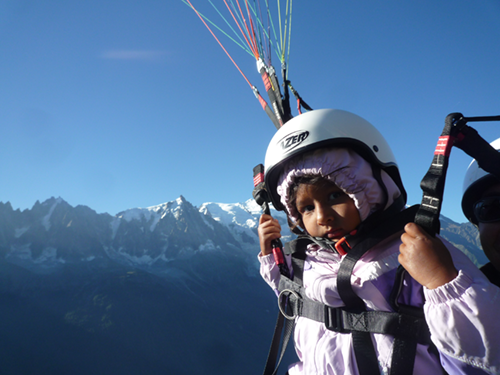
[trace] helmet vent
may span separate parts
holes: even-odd
[[[372,147],[375,152],[378,152],[379,150],[378,146],[376,145],[375,145]]]

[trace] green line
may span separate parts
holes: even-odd
[[[256,0],[254,0],[254,5],[252,8],[252,4],[247,2],[250,10],[252,11],[254,18],[254,20],[258,27],[259,33],[257,34],[259,45],[258,44],[260,55],[266,57],[267,53],[263,52],[267,50],[264,47],[266,39],[267,34],[265,30],[265,27],[262,21],[261,17],[260,4],[259,5],[259,14],[257,14],[257,7]]]
[[[253,53],[250,50],[246,45],[242,45],[218,26],[205,16],[201,13],[198,10],[197,13],[218,30],[231,40],[242,49],[253,57],[254,57]],[[189,3],[188,3],[184,0],[180,0],[184,3],[189,7],[194,10]],[[237,35],[233,29],[232,31],[238,36],[238,33]],[[225,21],[224,17],[220,16],[224,19]],[[231,26],[230,27],[232,30]]]
[[[258,17],[256,13],[256,9],[253,9],[250,5],[250,9],[251,8],[253,13],[261,27],[262,27],[263,33],[269,42],[272,47],[268,53],[272,53],[272,50],[274,50],[279,60],[281,61],[281,56],[280,47],[277,42],[277,40],[274,44],[270,36],[266,30],[261,17]],[[274,25],[272,22],[272,18],[271,13],[269,9],[269,5],[267,0],[265,0],[266,4],[266,12],[269,17],[270,23],[270,25],[273,30],[276,39],[275,29],[274,31]],[[262,45],[263,45],[262,40],[260,40],[261,44]],[[271,56],[267,56],[269,57],[270,60]]]
[[[246,26],[247,26],[245,21],[247,21],[242,18],[241,12],[239,10],[239,6],[237,10],[233,0],[229,0],[231,4],[233,10],[233,14],[235,14],[238,19],[240,28],[241,28],[249,41],[249,43],[252,39],[252,37],[249,33],[249,31]],[[237,0],[238,4],[239,5],[239,4],[238,0]],[[252,52],[252,56],[254,56]]]
[[[270,17],[270,21],[271,27],[273,31],[275,42],[276,47],[275,49],[279,60],[281,61],[281,52],[282,46],[279,44],[275,29],[274,22],[272,18],[272,14],[269,9],[269,5],[268,0],[265,0],[269,17]],[[280,13],[280,9],[278,7],[278,14]]]
[[[241,38],[240,34],[235,30],[233,28],[229,22],[222,14],[217,7],[213,4],[211,0],[208,0],[212,6],[217,12],[219,15],[229,27],[236,36],[244,46],[243,48],[251,55],[254,56],[250,49],[247,45],[245,41]],[[234,41],[234,39],[230,38],[230,39]],[[240,47],[242,46],[238,43],[237,44],[241,46]]]
[[[268,53],[272,53],[273,49],[281,63],[285,62],[286,41],[287,37],[286,34],[288,29],[288,51],[287,59],[289,59],[291,32],[291,3],[288,7],[288,0],[287,3],[285,21],[285,37],[283,37],[280,0],[277,0],[278,6],[278,13],[280,25],[280,35],[281,43],[278,39],[272,15],[269,6],[269,1],[265,0],[267,14],[269,18],[269,25],[274,36],[274,42],[271,38],[266,28],[260,15],[257,14],[257,4],[252,4],[245,0],[254,16],[253,21],[259,26],[257,35],[259,52],[262,56],[266,50],[263,43],[269,42],[271,49]],[[237,31],[211,0],[207,0],[216,11],[235,36],[234,38],[203,14],[199,12],[200,16],[251,56],[255,57],[253,53],[238,31]],[[229,0],[230,4],[237,19],[245,34],[248,34],[245,27],[239,11],[236,7],[233,0]],[[186,0],[181,1],[194,10]],[[290,8],[290,14],[288,14],[288,8]],[[252,36],[247,35],[248,39]],[[266,57],[271,59],[270,55]]]
[[[292,21],[292,0],[290,0],[290,4],[289,23],[289,32],[288,45],[286,62],[288,67],[290,53],[291,39]],[[287,73],[288,75],[288,70]]]

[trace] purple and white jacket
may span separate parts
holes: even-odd
[[[459,274],[452,282],[433,290],[428,290],[409,277],[400,297],[405,304],[424,307],[425,316],[431,332],[431,338],[440,353],[441,361],[448,374],[500,374],[500,319],[496,316],[500,310],[500,289],[490,283],[462,252],[443,240],[450,252]],[[308,374],[358,374],[351,335],[330,331],[321,323],[298,316],[294,334],[295,348],[300,361],[290,366],[289,375]],[[398,261],[400,238],[398,233],[367,252],[356,264],[351,279],[353,289],[364,301],[369,310],[392,311],[388,301],[395,277]],[[304,265],[303,283],[307,297],[333,307],[344,306],[336,288],[336,279],[341,259],[337,253],[312,245],[308,251]],[[440,365],[434,356],[428,352],[428,347],[418,344],[413,374],[441,374]],[[381,373],[388,374],[390,369],[393,339],[388,335],[372,334]],[[260,257],[262,278],[277,291],[280,275],[272,255]],[[425,301],[422,300],[422,288],[425,296]]]
[[[418,344],[413,374],[442,374],[441,364],[448,374],[500,374],[500,319],[496,317],[500,312],[500,289],[489,282],[477,267],[460,251],[443,239],[442,240],[449,250],[459,274],[454,280],[436,289],[428,290],[408,276],[405,281],[400,297],[402,303],[423,308],[431,334],[431,338],[439,353],[439,358],[431,353],[428,346]],[[319,174],[333,181],[353,199],[363,220],[380,207],[381,191],[379,186],[370,181],[371,169],[366,161],[348,150],[337,149],[324,152],[317,152],[307,159],[296,161],[281,178],[278,191],[291,219],[297,220],[295,209],[287,206],[289,187],[293,185],[294,178],[301,175]],[[297,317],[294,335],[295,349],[300,360],[289,367],[289,375],[338,374],[358,374],[351,335],[328,330],[324,324],[302,317]],[[401,233],[396,233],[366,252],[356,264],[351,277],[351,283],[356,294],[363,299],[368,310],[392,311],[389,300],[397,269]],[[336,280],[342,258],[339,254],[313,244],[308,247],[304,264],[303,283],[306,295],[312,299],[332,307],[344,306],[337,289]],[[393,348],[393,337],[381,334],[372,334],[381,373],[389,375]],[[261,276],[277,292],[280,276],[279,270],[272,255],[259,256]],[[382,175],[390,196],[387,208],[401,192],[387,175]],[[287,258],[290,269],[292,262]]]

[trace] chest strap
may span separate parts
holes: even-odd
[[[398,312],[374,311],[364,311],[358,312],[350,311],[344,307],[331,307],[308,298],[303,287],[286,277],[281,277],[280,282],[279,308],[281,312],[287,319],[292,320],[299,316],[323,323],[328,330],[340,333],[362,332],[386,334],[396,338],[414,340],[419,343],[425,345],[430,343],[430,335],[422,309],[411,307],[406,310]]]

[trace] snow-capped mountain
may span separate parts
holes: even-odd
[[[252,199],[242,203],[206,203],[197,209],[182,197],[153,207],[128,209],[116,215],[100,214],[85,206],[73,207],[60,198],[52,198],[42,203],[38,202],[29,210],[14,210],[9,203],[0,203],[0,338],[0,369],[1,374],[78,375],[119,373],[124,375],[147,374],[237,374],[248,375],[262,372],[277,316],[276,296],[258,275],[257,255],[259,251],[257,228],[261,210]],[[441,234],[457,245],[474,260],[484,255],[478,248],[477,231],[469,224],[457,224],[443,217]],[[280,220],[284,243],[291,238],[284,213],[272,210],[272,215]],[[282,361],[286,365],[294,360],[293,350],[289,350]]]
[[[0,203],[0,370],[1,374],[77,375],[119,373],[125,375],[140,374],[253,374],[263,369],[277,311],[274,294],[258,275],[257,256],[259,249],[255,228],[260,212],[246,204],[229,205],[209,203],[198,209],[181,197],[174,201],[151,207],[126,210],[116,215],[99,214],[85,206],[72,207],[60,198],[52,198],[42,203],[37,202],[31,210],[13,210],[9,203]]]
[[[172,261],[191,257],[204,252],[218,252],[241,256],[251,265],[257,266],[256,256],[259,250],[257,230],[261,209],[252,198],[242,204],[206,203],[197,209],[181,195],[177,200],[146,208],[135,208],[123,211],[116,215],[100,214],[85,206],[72,207],[61,198],[51,198],[42,203],[36,202],[31,210],[13,210],[10,203],[0,203],[0,259],[34,271],[49,272],[66,264],[87,263],[91,265],[117,263],[136,267],[158,274],[170,272]],[[448,219],[442,218],[442,235],[466,251],[472,258],[477,257],[477,263],[484,263],[485,259],[478,247],[477,233],[473,227],[457,224]],[[285,214],[272,209],[272,215],[280,221],[284,243],[293,237],[288,227]]]
[[[228,204],[224,203],[203,203],[198,211],[204,215],[208,215],[218,222],[227,227],[242,249],[252,254],[258,253],[259,249],[259,241],[257,231],[260,216],[262,215],[262,209],[252,198],[243,203]],[[291,240],[294,236],[291,232],[287,224],[286,216],[284,212],[277,211],[271,207],[271,215],[279,221],[282,228],[282,238],[283,242]]]
[[[242,253],[242,256],[258,253],[258,241],[256,242],[256,223],[253,215],[243,205],[224,205],[208,204],[199,209],[194,207],[181,196],[174,201],[151,207],[130,209],[113,216],[106,214],[99,214],[85,206],[72,207],[61,198],[52,198],[42,203],[37,202],[32,209],[23,211],[13,210],[9,203],[0,205],[0,256],[8,262],[33,270],[46,270],[55,269],[65,264],[87,263],[100,264],[114,262],[135,266],[145,269],[159,271],[174,260],[188,258],[198,253],[212,251]],[[247,222],[237,221],[242,214],[249,215]],[[240,246],[239,240],[250,242],[255,246]],[[228,217],[231,213],[235,218],[231,221]],[[214,216],[210,210],[216,211]]]

